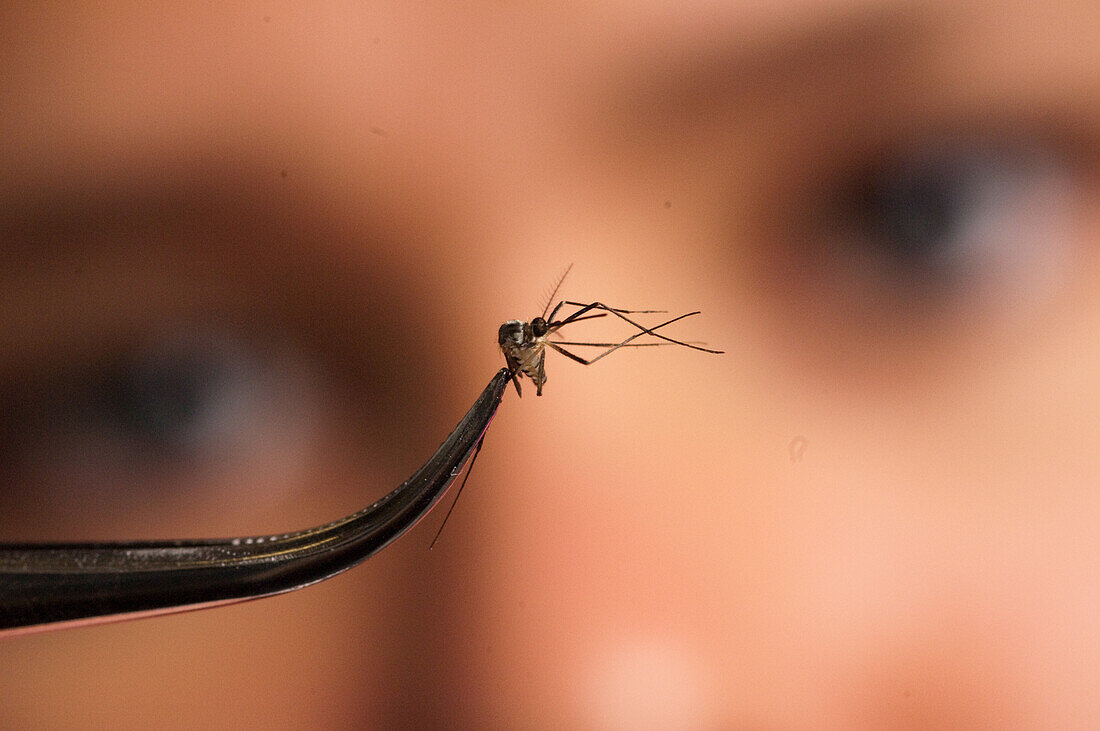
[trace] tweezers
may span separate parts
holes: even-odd
[[[223,539],[77,543],[0,543],[0,637],[61,628],[201,609],[270,596],[302,588],[339,574],[377,553],[415,525],[435,505],[460,472],[487,430],[512,374],[503,368],[431,458],[398,488],[365,509],[328,524],[287,534]]]

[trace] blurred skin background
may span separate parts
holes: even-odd
[[[1097,259],[1100,116],[1100,7],[1094,2],[612,2],[572,4],[332,3],[306,9],[274,3],[180,6],[7,4],[0,20],[0,540],[68,540],[249,535],[298,529],[355,511],[396,486],[432,453],[503,361],[494,341],[500,321],[536,316],[554,279],[573,261],[562,296],[625,307],[704,312],[668,332],[727,350],[721,357],[672,348],[624,350],[587,369],[551,353],[543,398],[506,396],[465,494],[435,550],[427,549],[441,512],[360,568],[298,593],[211,611],[19,638],[0,643],[0,725],[6,728],[373,727],[606,728],[1097,727],[1094,672],[1100,661],[1100,461],[1100,286]],[[608,318],[578,325],[569,339],[611,339],[628,333]]]

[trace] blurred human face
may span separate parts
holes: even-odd
[[[1097,258],[1100,115],[1100,7],[1093,3],[821,3],[600,3],[518,6],[384,2],[313,5],[27,7],[2,13],[0,111],[0,540],[183,537],[281,532],[340,517],[394,487],[429,455],[502,362],[494,338],[501,321],[538,315],[541,295],[571,261],[564,297],[631,308],[704,311],[668,333],[727,350],[719,357],[674,347],[618,352],[587,369],[550,353],[543,397],[505,398],[469,486],[437,548],[429,554],[432,520],[353,572],[288,596],[193,614],[20,638],[0,643],[0,727],[822,727],[1097,726],[1092,674],[1100,661],[1099,494],[1100,286]],[[601,342],[624,332],[607,318],[574,326]]]

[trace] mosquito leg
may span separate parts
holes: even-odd
[[[570,352],[567,350],[561,347],[556,343],[547,341],[546,345],[552,348],[563,355],[583,365],[589,365],[590,361]]]
[[[610,347],[601,353],[590,359],[583,358],[562,348],[557,342],[546,340],[545,344],[560,353],[571,359],[584,365],[590,365],[616,350],[622,347],[629,347],[631,341],[646,334],[650,334],[656,337],[662,337],[652,331],[698,313],[688,313],[672,319],[648,329],[639,327],[641,331]],[[670,341],[674,344],[684,344],[677,341]]]
[[[577,316],[585,314],[582,312],[576,312],[569,316],[561,323],[556,323],[559,327],[564,324],[569,323],[606,316],[607,313],[603,313],[584,316]],[[554,319],[560,310],[568,302],[562,301],[555,306],[549,317],[545,318],[548,323],[554,323]]]
[[[570,301],[564,301],[562,304],[591,309],[601,309],[610,312],[614,312],[628,314],[642,314],[667,313],[667,310],[630,310],[618,308],[612,308],[600,302],[586,303]],[[572,317],[566,319],[571,319]]]
[[[556,343],[549,342],[546,344],[563,355],[583,365],[590,365],[611,352],[621,347],[630,347],[630,344],[622,343],[613,345],[606,351],[591,359],[585,359],[561,347]]]
[[[557,344],[551,341],[546,341],[546,344],[552,347],[559,352],[585,365],[590,365],[594,363],[619,348],[628,346],[633,340],[646,334],[650,334],[656,337],[662,337],[653,331],[677,321],[698,313],[689,313],[677,317],[648,329],[639,327],[640,331],[627,338],[623,341],[610,347],[606,350],[589,359],[584,359],[557,346]]]
[[[632,314],[637,311],[621,310],[609,307],[598,301],[582,307],[578,312],[590,311],[592,309],[599,309],[614,315],[620,318],[641,330],[643,334],[651,334],[660,339],[689,348],[711,353],[719,354],[723,352],[705,348],[652,332],[651,331],[675,321],[671,320],[656,327],[648,329],[630,318],[626,317],[624,313]],[[701,313],[697,311],[680,316],[678,319]]]
[[[695,312],[686,314],[657,326],[648,329],[628,318],[623,315],[622,311],[611,308],[598,302],[595,302],[584,306],[579,310],[560,322],[552,324],[550,333],[558,331],[567,324],[577,321],[578,316],[597,308],[601,309],[625,320],[639,329],[640,332],[616,345],[616,347],[620,347],[643,334],[650,334],[674,344],[684,345],[686,347],[701,349],[683,342],[668,338],[662,335],[653,333],[652,331],[677,320],[699,313]]]
[[[598,314],[592,314],[574,318],[575,317],[570,317],[567,322],[559,323],[558,326],[566,324],[571,324],[576,322],[604,317],[605,317],[609,314],[605,312],[601,312]]]
[[[672,345],[673,343],[666,342],[630,343],[626,344],[620,343],[606,343],[584,342],[562,341],[552,341],[556,345],[577,346],[602,347],[604,348],[615,347],[651,347]]]
[[[447,512],[443,521],[440,526],[429,547],[430,551],[439,539],[443,529],[451,515],[466,483],[471,473],[475,463],[484,442],[485,437],[484,433],[477,443],[475,450],[467,468],[466,473],[451,505]]]
[[[560,310],[561,306],[566,304],[579,307],[579,309],[559,322],[554,322],[552,316],[549,321],[553,330],[563,326],[584,319],[588,319],[584,315],[594,309],[600,309],[612,313],[642,314],[651,313],[665,313],[665,310],[641,310],[635,311],[610,308],[598,302],[586,304],[568,301],[563,301],[554,309],[554,315]]]
[[[554,322],[552,318],[549,321],[552,329],[556,329],[573,322],[583,319],[582,316],[596,308],[599,303],[594,303],[586,305],[563,301],[555,309],[555,313],[565,304],[576,305],[581,308],[559,322]]]
[[[518,396],[522,399],[522,392],[520,384],[520,370],[518,361],[506,354],[505,355],[506,363],[511,374],[511,379],[515,387]]]
[[[543,349],[539,356],[539,359],[536,371],[538,377],[535,379],[536,387],[536,396],[541,396],[542,388],[546,381],[545,368],[545,349]]]

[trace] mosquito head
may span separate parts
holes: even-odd
[[[543,337],[548,332],[549,326],[546,320],[542,317],[535,317],[530,324],[532,333],[534,337]]]
[[[523,344],[524,338],[524,322],[517,320],[509,320],[501,325],[498,331],[498,344],[503,348],[510,345],[518,346]]]

